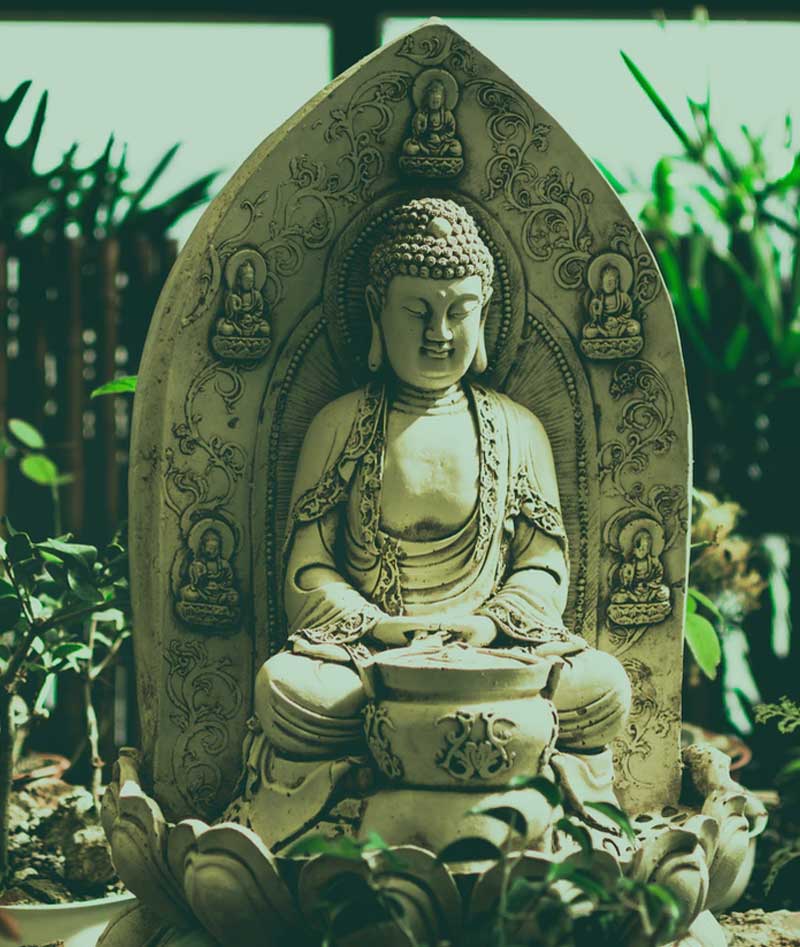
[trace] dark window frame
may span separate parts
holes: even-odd
[[[0,31],[4,20],[42,20],[128,22],[311,22],[325,24],[331,29],[333,75],[338,75],[380,45],[383,19],[396,16],[423,17],[434,13],[443,18],[461,16],[493,18],[651,19],[655,16],[684,20],[692,18],[698,3],[666,2],[651,5],[641,0],[612,0],[606,5],[590,0],[550,0],[541,4],[525,0],[503,0],[494,8],[484,0],[433,0],[429,2],[395,0],[384,4],[350,5],[344,0],[227,0],[217,0],[121,0],[110,15],[107,0],[84,0],[71,4],[64,0],[10,0],[0,0]],[[713,20],[740,19],[787,21],[800,21],[800,0],[717,0],[704,5]]]

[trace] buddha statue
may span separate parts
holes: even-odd
[[[252,250],[245,249],[234,255],[226,268],[226,275],[231,286],[225,297],[224,311],[216,321],[212,345],[217,354],[233,360],[250,360],[265,355],[271,344],[271,327],[265,316],[265,303],[261,288],[266,277],[266,268],[262,258]]]
[[[560,510],[557,479],[548,438],[540,421],[522,405],[476,380],[487,367],[484,327],[495,265],[471,215],[455,201],[428,197],[396,207],[370,257],[366,304],[372,329],[368,362],[374,381],[326,406],[310,423],[297,466],[285,547],[285,604],[289,628],[288,647],[265,662],[257,676],[254,707],[275,758],[330,761],[364,749],[361,715],[366,702],[362,668],[379,651],[457,639],[475,648],[488,646],[565,659],[554,701],[559,717],[558,750],[551,763],[579,800],[582,784],[591,785],[590,799],[611,798],[612,761],[607,746],[625,724],[631,689],[622,665],[612,655],[594,650],[562,624],[568,589],[567,541]]]
[[[463,147],[457,135],[456,119],[452,110],[458,96],[458,87],[450,74],[443,70],[431,70],[419,77],[413,92],[416,106],[411,122],[411,135],[404,141],[400,160],[401,168],[411,173],[420,173],[436,177],[447,177],[458,173],[463,167]]]
[[[590,319],[583,329],[581,346],[584,353],[596,358],[614,358],[635,355],[641,348],[643,343],[641,326],[634,314],[633,302],[628,290],[633,276],[629,262],[618,254],[604,254],[592,262],[587,273],[590,286],[588,305]]]
[[[186,572],[186,580],[179,591],[178,613],[186,620],[194,624],[214,625],[231,623],[239,618],[239,595],[235,587],[233,570],[223,551],[223,540],[219,528],[210,525],[205,527],[199,537],[196,550],[192,552]]]
[[[653,521],[637,520],[620,530],[620,541],[624,551],[624,558],[611,576],[612,590],[608,615],[618,624],[643,624],[649,622],[660,621],[668,615],[671,609],[669,588],[664,582],[664,569],[656,550],[656,543],[663,550],[663,536],[659,526]]]

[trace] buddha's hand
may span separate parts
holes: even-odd
[[[589,644],[582,637],[569,633],[565,639],[560,638],[542,642],[535,645],[535,650],[536,654],[542,657],[555,656],[561,657],[578,653],[587,649]]]
[[[434,636],[444,641],[449,638],[465,641],[475,646],[484,646],[490,644],[497,635],[497,629],[492,619],[486,616],[465,616],[443,621],[434,617],[388,616],[379,621],[371,633],[372,637],[390,646],[405,646]]]

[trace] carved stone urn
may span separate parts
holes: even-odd
[[[537,775],[547,763],[558,732],[556,712],[549,698],[556,685],[561,664],[557,659],[521,658],[503,652],[453,645],[443,650],[416,653],[410,648],[379,655],[367,668],[373,697],[364,714],[368,747],[384,775],[397,784],[427,788],[486,790],[491,787],[508,786],[514,778]]]

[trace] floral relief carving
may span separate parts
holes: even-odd
[[[477,713],[458,710],[438,719],[437,726],[452,722],[449,732],[445,732],[442,748],[436,758],[436,763],[456,780],[487,779],[513,767],[516,753],[506,747],[514,735],[516,723],[486,711]]]
[[[618,784],[624,786],[637,785],[653,787],[654,783],[642,774],[649,771],[647,763],[654,749],[653,739],[663,740],[673,728],[679,724],[680,718],[678,711],[660,703],[652,671],[644,662],[636,658],[623,658],[622,662],[633,688],[633,697],[630,714],[624,735],[613,743],[614,766]]]
[[[393,753],[389,732],[396,729],[385,706],[369,703],[365,709],[365,732],[368,745],[373,757],[381,771],[391,779],[403,779],[404,769],[401,759]]]
[[[184,641],[172,639],[164,652],[167,665],[166,690],[171,704],[170,719],[179,731],[172,748],[173,778],[183,797],[195,812],[206,812],[214,804],[225,777],[218,759],[223,759],[231,739],[227,723],[237,717],[243,705],[243,694],[230,659],[225,657],[214,660],[210,657],[207,644],[201,640]]]
[[[473,75],[477,69],[471,49],[465,41],[448,30],[437,32],[429,32],[422,36],[408,35],[404,40],[397,54],[421,66],[437,66],[445,64],[453,70],[459,70],[467,75]]]
[[[612,375],[609,391],[614,401],[624,399],[617,424],[618,438],[604,444],[600,450],[598,463],[601,487],[606,496],[619,498],[624,504],[605,524],[603,535],[605,545],[616,556],[609,575],[611,598],[608,615],[612,622],[611,635],[620,637],[619,626],[635,626],[639,628],[664,620],[671,611],[670,596],[661,557],[686,530],[688,508],[683,487],[657,483],[646,486],[640,478],[654,456],[666,453],[677,439],[673,427],[674,403],[671,391],[659,371],[647,361],[631,359],[617,366]]]

